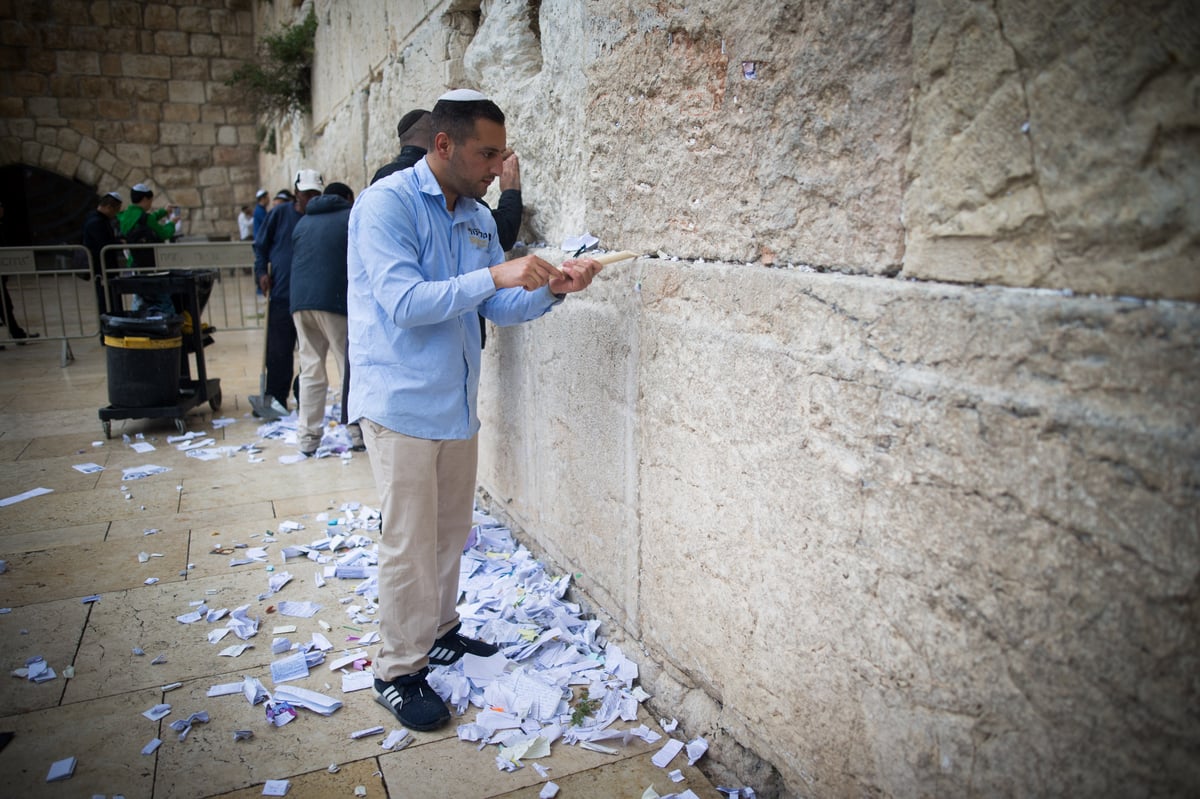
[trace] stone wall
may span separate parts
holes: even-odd
[[[1200,788],[1200,713],[1194,680],[1200,657],[1200,311],[1196,263],[1199,21],[1187,2],[884,2],[717,2],[332,2],[320,0],[314,115],[280,126],[281,153],[261,162],[273,185],[303,164],[359,187],[395,153],[394,121],[452,86],[478,86],[500,102],[523,167],[527,241],[551,242],[538,253],[555,260],[562,237],[590,230],[607,246],[645,252],[535,324],[490,332],[481,391],[481,486],[496,510],[523,528],[534,547],[578,578],[575,588],[637,652],[654,710],[713,742],[710,766],[723,781],[752,783],[763,796],[1010,795],[1189,795]],[[309,8],[260,3],[261,23]]]
[[[142,181],[156,190],[155,204],[179,204],[187,235],[237,236],[236,215],[241,204],[252,204],[258,181],[255,113],[225,82],[254,48],[252,0],[201,0],[165,2],[62,0],[0,0],[0,164],[21,163],[41,167],[93,188],[98,193],[117,191],[129,202],[129,186]]]

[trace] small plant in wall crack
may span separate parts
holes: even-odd
[[[311,112],[312,69],[315,49],[315,36],[318,22],[312,9],[300,23],[285,25],[280,31],[262,37],[260,50],[256,59],[238,68],[225,84],[246,91],[252,103],[265,113],[281,116],[296,111]]]

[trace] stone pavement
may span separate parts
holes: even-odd
[[[250,463],[245,455],[208,462],[188,458],[165,441],[177,431],[170,420],[113,421],[113,438],[106,443],[96,411],[107,403],[105,351],[94,341],[73,342],[74,362],[60,369],[57,343],[41,341],[0,353],[0,499],[42,486],[54,492],[0,509],[0,558],[9,562],[0,587],[0,646],[8,672],[40,654],[59,676],[42,684],[10,676],[0,682],[0,732],[15,733],[0,754],[1,793],[12,796],[259,797],[265,780],[290,779],[290,797],[353,797],[356,786],[365,786],[367,797],[536,797],[546,781],[531,767],[505,774],[495,767],[495,747],[479,750],[455,737],[455,724],[473,719],[474,708],[437,733],[414,733],[414,743],[397,753],[381,750],[379,735],[351,741],[350,732],[378,725],[392,730],[399,725],[365,690],[342,695],[338,676],[322,665],[296,684],[343,699],[344,707],[327,718],[305,710],[289,725],[275,729],[240,696],[207,698],[208,687],[256,675],[270,691],[271,627],[287,622],[298,626],[291,640],[307,640],[323,618],[337,628],[346,618],[333,599],[351,597],[352,585],[316,588],[305,569],[286,589],[288,599],[319,601],[327,610],[309,619],[265,615],[266,602],[255,601],[267,584],[263,566],[229,567],[229,557],[208,554],[215,544],[250,543],[288,518],[311,523],[314,515],[353,501],[378,506],[366,455],[281,465],[277,457],[295,451],[277,440],[264,443],[263,463]],[[673,784],[649,759],[660,747],[635,741],[612,756],[557,743],[543,763],[563,797],[641,797],[648,785],[663,795],[688,789],[707,799],[721,796],[697,769],[676,758],[687,780]],[[223,404],[216,416],[235,417],[234,425],[214,431],[208,404],[195,409],[186,418],[188,429],[208,431],[221,446],[257,440],[246,396],[257,393],[262,340],[257,332],[226,332],[205,352],[209,375],[222,379]],[[241,658],[221,657],[196,631],[174,620],[199,599],[216,608],[251,602],[263,625]],[[194,726],[184,742],[166,725],[198,711],[208,711],[212,721]],[[122,484],[122,469],[147,463],[170,467],[170,472]],[[51,762],[77,757],[75,776],[64,782],[46,783]],[[140,455],[122,443],[121,433],[140,433],[158,449]],[[172,704],[172,715],[156,723],[141,714],[161,701]],[[90,461],[105,469],[88,475],[71,467]],[[142,748],[156,736],[164,741],[154,754],[142,755]],[[254,737],[235,743],[233,729],[253,729]],[[662,731],[643,707],[639,722]],[[176,681],[183,685],[165,694],[160,687]],[[139,552],[161,555],[141,564]],[[346,644],[329,633],[336,651]]]

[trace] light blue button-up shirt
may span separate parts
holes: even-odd
[[[514,325],[543,315],[558,301],[546,287],[530,292],[517,288],[497,290],[487,268],[505,261],[490,211],[472,199],[459,196],[453,214],[447,211],[445,196],[424,159],[413,167],[393,174],[367,188],[354,204],[349,221],[348,264],[348,323],[351,381],[348,419],[369,419],[389,429],[414,437],[429,439],[470,439],[481,426],[476,413],[481,347],[477,311],[498,325]]]

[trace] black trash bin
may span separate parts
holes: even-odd
[[[144,408],[176,405],[179,400],[183,318],[178,315],[150,318],[136,318],[101,315],[102,329],[107,356],[108,393],[110,405],[115,408]]]

